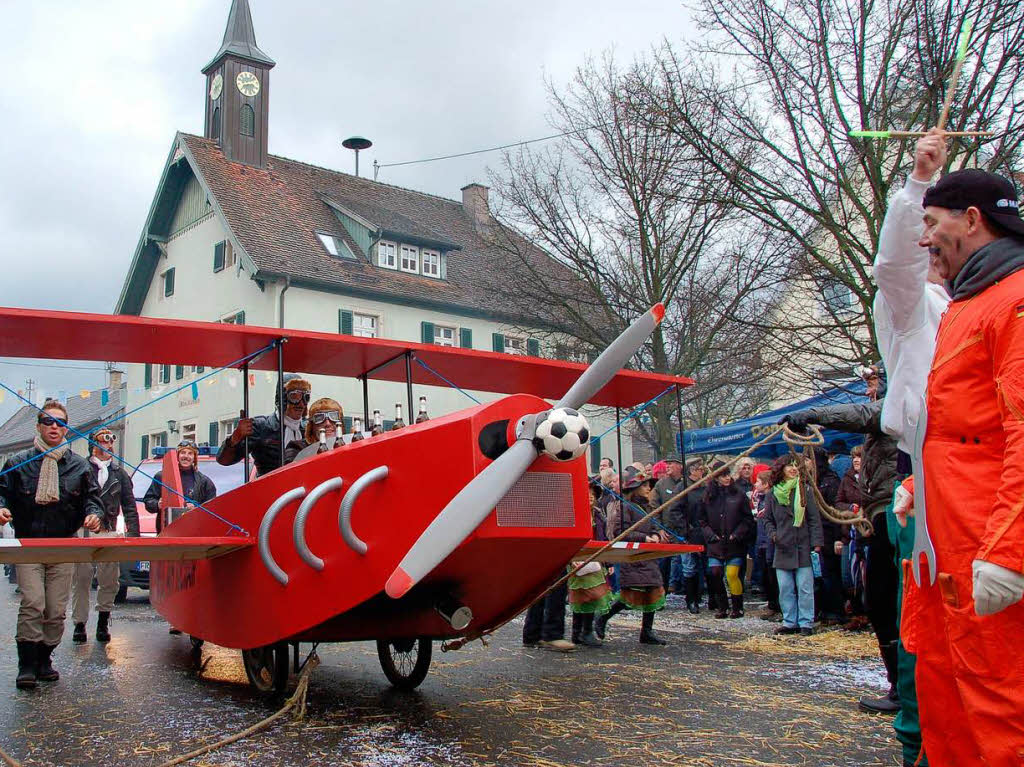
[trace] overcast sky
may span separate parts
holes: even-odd
[[[165,2],[52,0],[3,4],[6,33],[0,48],[2,137],[0,143],[0,305],[112,312],[176,130],[202,133],[205,81],[200,72],[220,46],[231,0],[169,0]],[[550,134],[544,79],[564,84],[586,57],[612,48],[625,61],[666,37],[684,39],[691,25],[681,3],[670,0],[521,0],[517,3],[384,0],[357,3],[344,0],[250,0],[258,45],[277,62],[270,79],[269,149],[271,153],[350,172],[354,159],[339,143],[349,135],[363,135],[375,144],[359,158],[363,175],[371,175],[374,158],[383,164],[484,148]],[[501,158],[494,154],[382,170],[379,180],[457,199],[466,182],[486,181],[488,168]],[[0,364],[0,381],[18,390],[30,375],[48,392],[102,387],[105,377],[97,370]],[[5,394],[0,419],[14,411],[13,397]],[[63,362],[63,366],[89,367],[89,363]]]

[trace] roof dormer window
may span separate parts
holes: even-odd
[[[421,271],[424,276],[438,278],[442,278],[441,267],[441,252],[424,248],[421,252]]]
[[[397,261],[397,248],[395,243],[382,240],[377,243],[378,265],[381,267],[394,270],[398,268]]]
[[[401,247],[401,271],[415,274],[419,274],[419,250],[417,247],[403,244]]]

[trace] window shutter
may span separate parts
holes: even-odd
[[[492,347],[494,352],[505,352],[505,340],[503,334],[497,333],[492,333]]]
[[[245,311],[243,310],[236,315],[236,324],[243,325],[245,324]]]
[[[527,353],[529,356],[540,357],[540,345],[539,340],[531,338],[527,340]]]
[[[170,382],[170,365],[160,365],[160,382],[165,384]]]
[[[175,380],[182,380],[184,376],[184,366],[178,364],[175,368]]]
[[[351,335],[353,334],[353,313],[350,311],[339,309],[338,314],[339,332],[340,334]]]
[[[596,473],[600,472],[601,450],[600,440],[596,440],[590,444],[590,458],[591,472]]]
[[[472,328],[460,328],[459,334],[460,340],[460,347],[470,349],[472,348]]]
[[[219,445],[219,425],[216,421],[209,424],[209,440],[208,444],[211,446],[215,446]]]
[[[350,433],[352,430],[352,417],[348,416],[343,416],[343,433]]]
[[[175,269],[171,268],[165,273],[164,296],[169,297],[174,294],[174,281]]]
[[[218,272],[224,269],[225,265],[225,242],[223,241],[216,244],[214,248],[214,254],[213,271]]]
[[[195,366],[195,372],[198,374],[203,374],[205,371],[205,366]]]
[[[144,460],[149,458],[149,435],[141,435],[141,459]]]
[[[148,363],[144,365],[144,387],[148,389],[152,387],[152,365]]]
[[[434,344],[434,324],[429,322],[423,321],[421,324],[421,342],[425,344]]]

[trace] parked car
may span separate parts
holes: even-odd
[[[152,477],[162,469],[163,458],[144,459],[132,476],[133,488],[140,524],[140,534],[145,537],[156,537],[156,515],[146,510],[143,499],[152,482]],[[244,461],[232,466],[222,466],[215,461],[215,448],[212,455],[209,448],[200,447],[198,470],[213,481],[219,494],[227,492],[241,485],[244,479]],[[127,588],[133,587],[149,590],[150,561],[136,561],[120,563],[120,587],[115,601],[123,602],[127,595]],[[118,530],[124,532],[123,516],[118,518]],[[251,465],[251,479],[256,477],[255,467]]]

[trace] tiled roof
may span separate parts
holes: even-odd
[[[73,396],[68,398],[66,403],[71,427],[84,432],[102,422],[115,417],[122,408],[125,388],[110,390],[108,405],[102,405],[102,389],[92,391],[89,397]],[[25,404],[0,426],[0,453],[13,446],[31,442],[36,434],[37,409]]]
[[[531,307],[514,305],[514,299],[504,296],[501,302],[494,300],[502,280],[531,279],[519,261],[481,235],[462,203],[271,155],[266,170],[228,161],[214,141],[183,133],[179,136],[218,204],[240,245],[254,262],[258,277],[288,276],[295,282],[331,289],[451,310],[460,310],[508,321],[537,321]],[[325,198],[382,227],[406,232],[421,239],[438,240],[460,247],[447,254],[447,280],[441,280],[380,268],[361,258],[344,260],[329,255],[316,236],[316,230],[344,234],[339,220]],[[547,254],[532,249],[539,270],[561,269]]]

